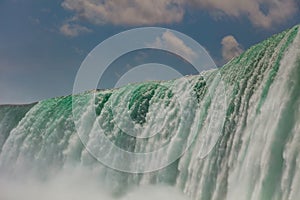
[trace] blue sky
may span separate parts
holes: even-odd
[[[216,63],[220,66],[233,56],[237,55],[244,50],[274,34],[300,23],[299,0],[293,0],[280,1],[276,0],[256,0],[244,2],[233,0],[216,1],[210,0],[153,0],[149,1],[127,0],[122,1],[112,0],[97,1],[93,0],[41,0],[37,1],[31,0],[0,0],[0,104],[17,103],[27,103],[53,97],[71,94],[76,73],[87,54],[102,41],[120,32],[134,28],[148,26],[157,26],[172,29],[184,33],[203,45],[213,58]],[[126,58],[122,64],[126,66]]]

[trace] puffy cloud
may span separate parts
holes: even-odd
[[[87,20],[95,24],[99,24],[110,23],[117,25],[147,25],[167,23],[180,22],[182,19],[184,14],[184,10],[181,4],[181,0],[114,0],[64,0],[62,6],[66,9],[76,12],[78,18],[82,18]]]
[[[230,61],[231,59],[240,55],[243,51],[242,47],[241,46],[237,41],[232,35],[230,35],[223,38],[221,43],[222,45],[222,52],[223,60],[226,62]]]
[[[189,60],[193,59],[198,56],[197,55],[190,47],[186,45],[184,41],[179,38],[171,32],[169,31],[167,31],[163,33],[161,37],[157,37],[154,43],[152,44],[148,44],[148,47],[164,49],[172,49],[174,53],[176,53],[179,55],[183,55],[184,58],[188,58]]]
[[[60,28],[60,32],[66,36],[71,37],[75,37],[79,35],[79,34],[91,32],[91,30],[83,26],[76,24],[67,23],[63,24]]]
[[[273,24],[278,24],[286,20],[298,11],[298,6],[296,2],[298,0],[221,0],[191,0],[192,3],[200,8],[209,10],[210,12],[234,17],[239,17],[244,16],[248,17],[251,22],[257,27],[270,28]]]
[[[79,20],[83,19],[97,25],[105,24],[124,25],[144,25],[167,24],[181,22],[183,19],[186,12],[191,8],[201,11],[206,11],[212,14],[212,16],[227,16],[235,18],[248,18],[254,26],[261,27],[266,29],[270,28],[274,25],[279,24],[287,20],[295,14],[299,9],[298,0],[63,0],[62,5],[66,10],[71,10],[74,14],[74,19]],[[67,24],[64,28],[65,29],[69,28]]]

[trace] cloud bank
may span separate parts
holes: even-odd
[[[295,14],[299,10],[297,0],[215,0],[147,0],[145,1],[139,0],[65,0],[61,3],[63,8],[74,13],[74,17],[78,20],[82,19],[97,25],[105,24],[124,25],[147,25],[166,24],[177,23],[183,21],[185,15],[191,8],[199,12],[204,11],[208,12],[217,19],[221,19],[221,17],[228,16],[234,18],[248,18],[251,23],[256,27],[268,29],[287,20]]]
[[[138,0],[104,0],[100,1],[90,0],[64,0],[62,4],[63,8],[67,9],[75,12],[76,17],[80,19],[84,19],[94,24],[103,24],[110,23],[116,25],[144,25],[163,24],[167,23],[180,22],[183,18],[184,13],[184,9],[182,6],[182,0],[148,0],[144,1]]]
[[[242,17],[247,17],[251,21],[254,26],[259,27],[266,28],[270,28],[274,25],[279,24],[293,16],[298,10],[297,0],[221,0],[192,0],[192,4],[193,4],[199,8],[207,10],[213,14],[220,16],[228,16],[237,18]]]

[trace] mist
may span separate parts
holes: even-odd
[[[188,198],[177,189],[169,186],[162,185],[142,186],[131,189],[121,196],[116,197],[110,190],[108,185],[106,185],[96,176],[91,173],[80,170],[70,172],[63,172],[53,177],[46,180],[42,180],[35,178],[25,178],[20,179],[15,177],[7,178],[0,178],[0,199],[3,200],[84,200],[150,200],[154,199],[171,200],[188,200]]]

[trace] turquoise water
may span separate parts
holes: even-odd
[[[122,197],[131,188],[135,186],[165,184],[178,189],[191,199],[218,199],[241,200],[298,199],[300,192],[300,76],[300,38],[297,26],[273,37],[253,47],[221,68],[198,76],[192,76],[166,82],[152,82],[129,85],[119,89],[103,91],[92,91],[77,95],[50,99],[26,106],[0,106],[0,170],[3,177],[36,178],[45,182],[62,171],[79,167],[93,173],[93,178],[105,185],[115,197]],[[112,153],[113,147],[106,147],[101,138],[101,134],[105,135],[111,143],[127,152],[142,153],[151,152],[166,146],[165,152],[145,157],[138,161],[122,155]],[[144,168],[149,173],[126,173],[129,172],[141,172]],[[132,133],[140,135],[136,138]],[[121,168],[123,172],[114,169]],[[165,167],[164,162],[170,164]]]

